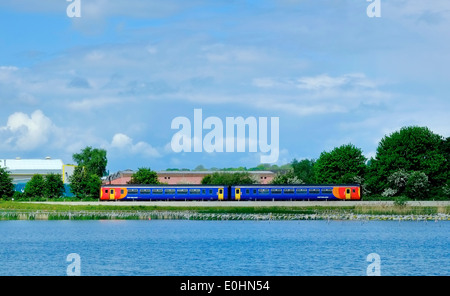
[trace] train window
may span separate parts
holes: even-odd
[[[124,194],[124,190],[122,188],[121,190],[121,194]]]
[[[281,194],[282,193],[282,189],[273,189],[270,191],[274,194]]]
[[[140,192],[142,194],[150,194],[151,192],[151,190],[149,189],[141,189]]]
[[[199,189],[190,189],[190,194],[200,194],[201,190]]]
[[[311,194],[319,194],[320,193],[320,189],[310,189],[309,192]]]
[[[178,189],[177,192],[179,194],[187,194],[188,193],[188,189]]]
[[[247,189],[246,190],[246,194],[249,194],[249,191],[251,190]]]
[[[331,194],[332,193],[332,189],[326,188],[327,189],[323,189],[320,191],[324,194]]]
[[[213,190],[211,188],[209,191],[209,194],[212,194],[213,192]]]
[[[253,194],[256,194],[257,192],[257,190],[255,189],[253,189]]]
[[[284,193],[287,194],[293,194],[294,193],[294,189],[284,189]]]
[[[205,194],[206,192],[206,190],[204,188],[202,191],[202,194]]]
[[[297,189],[296,192],[298,194],[306,194],[307,193],[307,189]]]
[[[163,189],[154,189],[152,190],[153,194],[163,194]]]
[[[108,189],[106,189],[105,191],[106,195],[108,193]]]
[[[353,189],[352,192],[355,193],[356,193],[356,189]]]
[[[269,194],[269,191],[271,190],[267,189],[259,189],[259,194]]]
[[[175,194],[175,189],[165,189],[165,194]]]
[[[138,189],[129,189],[128,192],[130,194],[138,194]]]

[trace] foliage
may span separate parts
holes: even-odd
[[[316,182],[316,178],[314,168],[315,161],[313,160],[303,159],[305,160],[297,161],[295,158],[292,162],[293,174],[300,180],[305,184],[312,184]]]
[[[271,182],[271,184],[281,185],[286,184],[304,184],[303,180],[299,179],[294,173],[294,170],[292,169],[286,172],[282,173],[282,172],[277,173],[276,175]]]
[[[428,177],[425,173],[418,171],[407,172],[403,169],[400,169],[388,177],[388,185],[390,186],[383,191],[382,196],[389,197],[400,196],[404,194],[409,198],[414,199],[424,199],[428,197],[429,193],[429,181]]]
[[[442,187],[448,177],[448,165],[445,152],[448,147],[446,141],[440,136],[435,134],[425,127],[409,126],[411,127],[405,127],[385,137],[380,141],[375,159],[372,159],[369,166],[367,182],[374,193],[381,193],[391,185],[389,179],[390,176],[402,169],[407,172],[422,172],[428,177],[430,188],[436,189]]]
[[[157,173],[149,168],[139,168],[138,171],[133,174],[130,181],[129,180],[128,184],[160,184]]]
[[[85,148],[79,153],[75,153],[72,157],[75,162],[81,167],[85,167],[85,169],[88,175],[94,174],[100,177],[106,175],[107,157],[107,151],[103,149],[93,148],[89,146]]]
[[[405,194],[410,198],[420,199],[424,199],[428,197],[429,195],[429,179],[428,177],[425,173],[416,171],[417,172],[412,172],[409,177],[405,190]]]
[[[63,196],[65,190],[63,181],[62,180],[62,176],[58,174],[50,174],[45,176],[45,184],[44,193],[46,197],[51,198],[58,198],[62,196]]]
[[[343,145],[334,149],[330,152],[322,152],[319,158],[314,165],[314,169],[317,183],[351,183],[355,178],[364,176],[366,168],[366,159],[363,155],[360,149],[351,144]]]
[[[394,199],[394,205],[399,207],[403,207],[406,206],[408,199],[407,197],[403,196],[399,196]]]
[[[206,175],[201,182],[204,185],[242,185],[255,184],[258,182],[247,172],[223,173],[215,172],[212,174]]]
[[[69,178],[71,190],[78,198],[90,197],[91,198],[99,198],[99,194],[101,185],[101,180],[99,176],[95,174],[89,174],[87,169],[80,166],[76,166],[73,175]]]
[[[13,180],[8,171],[4,168],[0,167],[0,198],[10,198],[13,196],[14,192],[14,187]]]
[[[32,177],[30,181],[28,181],[24,189],[24,196],[28,198],[41,198],[45,196],[45,180],[43,176],[39,174],[37,174]]]

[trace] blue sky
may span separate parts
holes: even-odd
[[[71,3],[63,0],[0,0],[0,158],[60,158],[66,163],[72,163],[71,155],[88,145],[108,150],[109,171],[147,167],[157,170],[169,168],[193,168],[201,164],[207,167],[253,167],[259,164],[261,152],[187,152],[175,153],[169,144],[177,130],[170,129],[172,120],[182,115],[194,121],[194,109],[202,109],[203,117],[217,117],[225,121],[225,117],[279,117],[279,155],[277,164],[285,164],[293,159],[318,158],[320,153],[350,142],[360,148],[367,157],[374,156],[379,142],[383,136],[408,125],[426,126],[436,133],[446,137],[450,136],[450,87],[450,2],[443,0],[381,0],[381,18],[368,18],[366,10],[370,2],[358,0],[201,1],[81,0],[81,18],[68,18],[66,8]]]

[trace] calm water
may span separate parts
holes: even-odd
[[[364,223],[357,221],[265,221],[261,222],[247,221],[170,221],[166,220],[138,221],[0,221],[0,275],[65,275],[70,262],[66,261],[68,253],[79,253],[81,275],[215,275],[220,276],[245,275],[366,275],[366,270],[370,262],[366,261],[368,254],[377,253],[381,259],[381,275],[450,275],[450,222],[408,222],[374,221]]]

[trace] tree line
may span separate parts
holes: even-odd
[[[408,126],[385,136],[380,142],[377,148],[375,157],[367,159],[361,149],[351,144],[345,144],[330,151],[323,151],[317,159],[293,160],[287,170],[278,171],[271,184],[361,184],[364,197],[394,199],[398,197],[406,197],[412,199],[450,199],[450,165],[448,161],[450,157],[450,138],[446,138],[434,133],[426,127]],[[252,180],[250,174],[246,172],[242,172],[234,176],[224,173],[216,173],[206,176],[202,182],[204,184],[226,184],[230,183],[239,184],[256,184],[258,180]]]
[[[345,144],[330,151],[323,151],[317,159],[294,160],[289,164],[281,166],[262,164],[249,170],[244,167],[226,169],[227,172],[215,172],[204,177],[201,184],[231,185],[240,184],[255,184],[260,181],[253,178],[249,172],[255,170],[269,170],[277,173],[271,184],[361,184],[364,197],[393,198],[403,196],[414,199],[424,199],[450,198],[450,138],[446,138],[434,133],[426,127],[408,126],[383,137],[377,148],[375,157],[367,159],[361,149],[351,144]],[[98,198],[101,184],[101,177],[105,175],[107,162],[106,150],[87,147],[79,153],[73,154],[73,160],[78,164],[69,180],[72,193],[79,198]],[[27,184],[24,190],[23,196],[28,198],[35,197],[42,197],[53,198],[61,196],[64,191],[61,175],[51,175],[45,176],[35,175]],[[148,168],[140,168],[130,179],[130,184],[159,184],[157,173]],[[0,168],[0,197],[21,196],[21,193],[14,193],[14,186],[8,172],[4,168]],[[202,166],[198,166],[202,170],[207,170]]]

